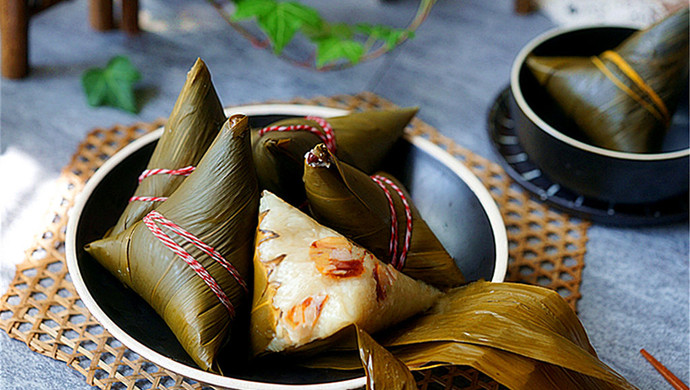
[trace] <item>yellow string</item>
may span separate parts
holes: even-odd
[[[645,108],[658,120],[665,124],[669,123],[660,111],[653,105],[649,103],[629,87],[607,68],[600,58],[595,56],[590,58],[595,66],[611,81],[619,88]]]
[[[618,53],[610,50],[603,52],[602,57],[609,60],[618,66],[619,69],[627,76],[642,90],[647,93],[647,94],[661,112],[666,120],[667,122],[670,118],[669,112],[663,100],[658,95],[644,80]]]

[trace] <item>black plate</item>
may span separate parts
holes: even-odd
[[[74,249],[68,244],[68,264],[74,263],[70,272],[79,276],[73,279],[86,305],[102,323],[107,323],[101,316],[115,324],[108,330],[116,336],[122,332],[150,350],[192,368],[196,367],[161,318],[135,293],[122,285],[82,249],[85,244],[102,237],[106,230],[114,224],[125,207],[137,184],[137,176],[146,166],[157,140],[153,140],[126,157],[97,182],[90,195],[85,191],[84,207],[75,206]],[[485,207],[472,189],[453,170],[425,151],[407,141],[400,141],[388,157],[387,170],[397,176],[409,190],[413,199],[429,225],[460,266],[468,280],[493,280],[497,248],[505,248],[507,258],[507,243],[496,243],[494,232],[496,225],[487,214]],[[362,376],[361,372],[344,372],[302,369],[288,364],[279,366],[246,368],[229,373],[233,378],[272,383],[308,384],[338,381]],[[289,115],[250,115],[250,124],[256,129]],[[131,346],[136,351],[146,358],[146,353]]]
[[[501,158],[501,163],[511,177],[523,187],[542,201],[576,216],[607,224],[627,226],[635,226],[650,225],[674,222],[688,219],[689,202],[687,193],[659,202],[643,204],[619,204],[607,202],[583,196],[570,189],[564,187],[548,178],[531,160],[520,144],[517,135],[508,107],[510,88],[506,88],[499,94],[490,110],[488,117],[488,130],[494,149]]]

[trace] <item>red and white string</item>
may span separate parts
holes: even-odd
[[[305,119],[316,122],[321,128],[306,124],[298,125],[280,125],[264,127],[259,130],[259,137],[269,132],[276,131],[280,132],[291,131],[307,131],[318,136],[331,152],[335,153],[336,149],[336,144],[334,132],[330,124],[324,118],[313,116],[306,116]]]
[[[195,166],[187,166],[187,167],[176,169],[165,169],[161,168],[151,169],[147,169],[142,172],[138,178],[138,182],[140,183],[146,178],[155,175],[164,174],[171,175],[188,176],[195,170]],[[168,199],[167,197],[145,196],[133,196],[128,200],[131,202],[135,201],[154,202],[162,202]]]
[[[167,228],[195,246],[203,252],[212,258],[228,271],[245,292],[248,292],[248,288],[245,282],[235,267],[213,248],[203,242],[195,236],[173,222],[169,220],[157,211],[153,210],[144,217],[143,221],[149,229],[162,243],[183,260],[196,272],[209,287],[227,309],[232,318],[235,314],[235,309],[232,303],[223,290],[217,282],[204,266],[200,263],[181,246],[174,241],[172,237],[164,232],[157,224]]]
[[[140,183],[146,178],[150,176],[161,174],[174,175],[187,176],[191,174],[195,170],[195,166],[187,166],[187,167],[176,169],[162,169],[164,168],[148,169],[144,170],[140,175],[138,179],[139,183]]]
[[[389,246],[389,251],[391,254],[391,263],[396,269],[400,270],[404,267],[406,258],[410,248],[412,229],[412,221],[411,208],[402,190],[393,182],[388,178],[378,175],[372,175],[371,179],[381,187],[388,200],[391,214],[391,236]],[[397,255],[398,239],[398,221],[397,214],[393,200],[386,184],[392,188],[399,195],[405,211],[406,227],[405,236],[403,246],[399,256]]]

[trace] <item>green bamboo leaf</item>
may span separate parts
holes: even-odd
[[[133,86],[138,81],[141,79],[141,75],[128,58],[124,56],[116,56],[109,61],[104,69],[96,68],[89,69],[82,75],[82,85],[87,97],[87,103],[91,106],[101,106],[105,105],[125,110],[134,113],[138,112]]]
[[[341,59],[347,59],[353,64],[359,63],[365,51],[363,45],[359,42],[348,39],[342,39],[332,36],[318,41],[317,40],[316,62],[318,67],[321,67],[327,63]]]

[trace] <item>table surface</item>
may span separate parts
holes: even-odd
[[[292,65],[252,46],[233,31],[207,2],[149,0],[141,2],[142,34],[131,38],[117,31],[98,33],[89,28],[87,1],[62,3],[33,18],[30,25],[30,77],[19,81],[1,80],[1,139],[0,172],[2,184],[2,236],[0,266],[0,292],[4,292],[33,237],[46,223],[44,213],[50,203],[54,182],[80,142],[91,129],[167,117],[188,71],[197,56],[204,59],[210,70],[223,105],[245,104],[270,100],[371,91],[401,106],[420,106],[419,117],[462,146],[497,162],[486,131],[487,113],[495,97],[508,84],[510,64],[522,46],[537,35],[554,27],[556,23],[540,12],[525,16],[513,13],[513,0],[488,1],[484,0],[439,1],[414,38],[389,55],[339,72],[317,72]],[[642,389],[667,389],[671,388],[638,353],[644,347],[687,383],[689,372],[689,237],[688,222],[643,228],[613,227],[595,224],[590,228],[578,313],[601,359]],[[65,364],[29,351],[27,346],[0,332],[0,389],[87,389],[84,378]],[[88,108],[80,82],[81,74],[90,67],[103,66],[113,55],[127,54],[144,75],[137,87],[144,106],[137,116],[109,108]],[[402,27],[416,10],[416,1],[349,0],[320,5],[326,17],[338,20],[383,22]]]

